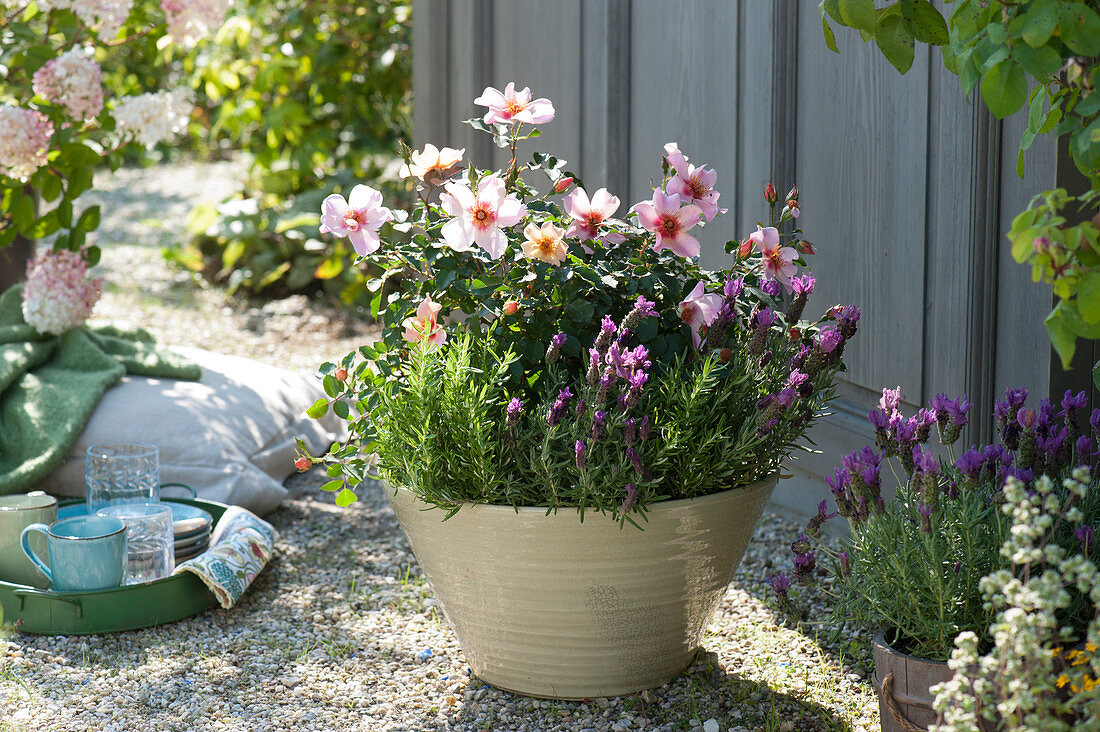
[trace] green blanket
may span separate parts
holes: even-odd
[[[40,334],[22,318],[22,285],[16,285],[0,294],[0,495],[25,491],[44,479],[61,462],[91,416],[101,396],[127,373],[144,376],[196,380],[202,375],[198,366],[173,353],[158,349],[151,334],[143,330],[126,331],[111,327],[73,329],[58,337]]]

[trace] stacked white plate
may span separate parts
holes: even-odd
[[[212,523],[212,517],[206,510],[186,504],[172,502],[172,507],[175,544],[175,560],[176,564],[189,560],[203,553],[209,548]]]

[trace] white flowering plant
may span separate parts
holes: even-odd
[[[190,92],[186,88],[115,97],[104,85],[100,63],[117,48],[141,38],[155,37],[170,43],[192,44],[219,27],[230,0],[162,0],[159,4],[129,0],[0,0],[0,248],[8,246],[19,236],[31,241],[55,235],[56,250],[82,250],[87,234],[97,228],[101,212],[95,205],[77,213],[73,208],[78,197],[92,186],[94,169],[103,165],[118,166],[124,149],[133,144],[149,148],[183,130],[191,113]],[[85,255],[92,264],[98,259],[98,248],[88,247]]]
[[[1011,525],[999,554],[1005,565],[981,579],[980,588],[986,607],[995,614],[985,641],[976,632],[960,632],[948,663],[955,676],[934,688],[934,707],[941,719],[932,729],[938,732],[978,732],[983,729],[1060,731],[1100,729],[1100,576],[1093,551],[1094,533],[1080,508],[1097,490],[1088,466],[1077,467],[1061,484],[1044,475],[1031,486],[1012,476],[1005,485],[1000,509]],[[1089,608],[1084,624],[1067,622],[1074,600],[1087,597]],[[1057,538],[1067,528],[1080,543],[1069,548]]]

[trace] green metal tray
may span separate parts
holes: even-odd
[[[176,621],[195,615],[217,604],[215,596],[198,577],[186,572],[147,583],[94,591],[61,593],[0,581],[0,604],[2,608],[4,625],[29,633],[49,635],[74,635],[117,632],[138,629]],[[224,504],[200,500],[168,498],[163,500],[199,507],[211,513],[215,526],[229,506]],[[79,501],[67,501],[59,506],[71,505]]]

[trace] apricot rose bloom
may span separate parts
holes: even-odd
[[[445,147],[440,149],[428,142],[422,151],[414,151],[411,156],[410,163],[402,167],[401,176],[406,177],[415,177],[424,180],[444,178],[450,170],[461,162],[465,149],[456,149]],[[436,175],[428,175],[434,171]]]
[[[521,244],[525,258],[538,260],[555,266],[559,265],[566,259],[568,251],[564,241],[564,230],[555,227],[552,222],[546,222],[540,227],[531,222],[524,230],[526,240]]]
[[[406,342],[415,343],[425,340],[433,347],[438,347],[446,341],[446,332],[438,325],[438,315],[441,309],[441,305],[432,301],[429,294],[417,308],[415,317],[405,319],[402,324],[405,330],[402,336]]]
[[[320,233],[331,233],[337,236],[347,236],[358,254],[364,256],[377,250],[381,244],[377,231],[384,223],[395,220],[393,212],[382,205],[382,193],[366,185],[356,185],[352,190],[347,201],[341,194],[331,194],[323,200]]]
[[[517,93],[514,82],[509,82],[503,92],[492,87],[486,87],[482,94],[474,100],[474,104],[489,107],[483,119],[486,124],[500,123],[511,124],[517,123],[540,124],[550,122],[554,118],[555,110],[550,100],[545,98],[532,100],[532,92],[526,87]]]

